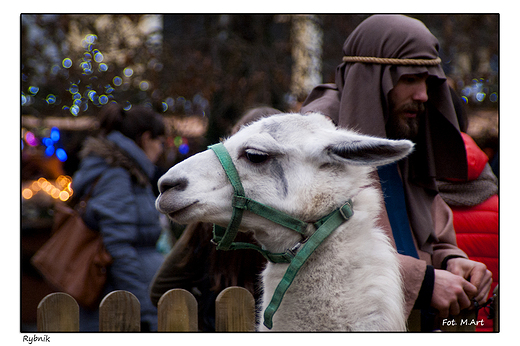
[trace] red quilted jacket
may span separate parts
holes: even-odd
[[[484,263],[493,275],[493,283],[491,287],[490,297],[493,290],[499,281],[499,276],[498,231],[498,195],[494,194],[478,205],[464,207],[460,206],[450,206],[453,212],[454,226],[456,233],[458,246],[473,260]],[[488,161],[488,157],[467,134],[463,134],[466,147],[468,163],[468,182],[477,179],[481,174]],[[493,331],[493,321],[487,318],[486,309],[482,309],[479,313],[478,320],[484,319],[484,326],[477,326],[477,331]]]

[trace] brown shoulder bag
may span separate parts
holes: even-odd
[[[30,261],[41,273],[47,281],[57,289],[70,295],[75,298],[79,305],[92,309],[98,308],[102,292],[107,279],[107,271],[112,259],[104,247],[101,232],[90,229],[84,222],[78,208],[73,209],[63,202],[55,202],[52,236],[36,253]],[[91,193],[77,205],[83,210]]]

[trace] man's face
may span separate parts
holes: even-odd
[[[401,76],[398,82],[389,93],[389,112],[390,116],[386,126],[387,137],[394,139],[414,139],[418,133],[419,125],[419,118],[424,112],[424,103],[428,100],[427,87],[427,83],[428,73],[421,74],[409,74]]]

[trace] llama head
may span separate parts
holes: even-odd
[[[242,129],[223,143],[230,155],[242,182],[246,196],[257,201],[304,221],[313,222],[326,215],[357,194],[360,189],[369,184],[368,173],[376,167],[396,161],[408,155],[413,147],[412,142],[405,140],[391,140],[360,135],[352,131],[338,128],[325,116],[316,113],[303,116],[299,114],[281,114],[262,119]],[[159,189],[161,193],[156,202],[157,209],[179,223],[208,222],[225,226],[231,218],[233,189],[218,159],[212,150],[206,150],[187,159],[171,168],[159,181]],[[280,248],[292,243],[299,235],[255,214],[246,211],[242,220],[241,228],[255,231],[256,238],[266,246]]]

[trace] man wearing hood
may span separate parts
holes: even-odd
[[[457,247],[451,211],[438,194],[435,179],[464,179],[467,175],[466,154],[448,84],[440,63],[438,41],[421,21],[409,17],[397,15],[376,15],[368,18],[359,25],[346,40],[343,47],[343,63],[336,68],[336,83],[316,86],[304,103],[301,112],[320,112],[330,117],[338,126],[350,128],[364,134],[393,139],[411,139],[415,144],[415,150],[410,156],[393,165],[379,168],[376,183],[381,183],[385,204],[380,217],[380,225],[396,244],[402,269],[407,313],[411,313],[413,309],[422,310],[422,330],[429,330],[433,327],[424,323],[431,318],[434,310],[442,318],[459,314],[460,310],[470,307],[472,302],[485,303],[492,280],[491,273],[484,264],[469,260],[467,255]]]

